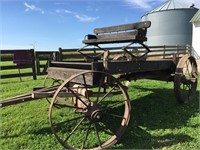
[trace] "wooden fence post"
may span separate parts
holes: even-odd
[[[40,64],[39,53],[37,51],[35,55],[36,57],[36,65],[37,71],[37,75],[40,75],[41,74],[40,69]]]
[[[165,59],[165,55],[166,51],[165,53],[166,47],[164,44],[163,49],[164,47],[163,51],[164,49],[163,54],[163,59]]]
[[[180,53],[180,49],[178,44],[177,47],[177,54],[179,58]]]
[[[31,49],[32,59],[32,65],[33,79],[36,80],[37,78],[36,70],[35,63],[35,56],[34,49]]]
[[[62,52],[62,48],[59,48],[59,61],[63,61]]]

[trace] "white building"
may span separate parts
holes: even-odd
[[[192,45],[193,49],[192,54],[194,56],[198,59],[200,59],[200,10],[198,10],[198,11],[191,20],[190,22],[192,22],[193,26],[193,30],[192,41]]]

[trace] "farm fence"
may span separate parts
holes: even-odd
[[[149,46],[149,49],[152,51],[147,55],[147,59],[155,59],[153,58],[161,59],[165,59],[172,58],[175,53],[178,56],[176,57],[180,57],[185,54],[191,55],[191,46],[189,45],[176,45],[168,46],[164,45],[162,46]],[[67,49],[59,48],[59,57],[60,61],[75,60],[83,60],[83,56],[78,52],[76,51],[79,49]],[[85,48],[82,52],[88,55],[97,54],[95,55],[102,53],[103,51],[102,49],[96,48]],[[112,54],[114,58],[115,55],[123,54],[123,50],[121,50],[121,47],[104,47],[104,49],[107,49],[111,51],[111,56]],[[139,46],[137,47],[129,47],[128,49],[137,55],[143,54],[145,50],[143,47]]]
[[[20,50],[0,50],[0,62],[1,60],[0,68],[1,72],[0,76],[1,79],[9,78],[20,77],[21,80],[21,77],[30,76],[32,76],[35,81],[37,78],[36,73],[35,60],[34,53],[34,49],[22,49]],[[12,62],[14,63],[10,63],[5,65],[4,62]],[[7,73],[5,73],[6,71],[5,70],[10,71]],[[25,69],[27,70],[26,71],[23,71],[24,69]],[[18,70],[18,73],[15,71]],[[5,72],[3,73],[2,71],[4,71]],[[27,68],[28,68],[29,68],[28,71]]]
[[[2,79],[5,78],[21,77],[26,76],[33,76],[33,79],[36,79],[36,75],[43,75],[47,73],[48,63],[48,61],[54,60],[59,61],[85,61],[83,56],[78,52],[77,53],[78,48],[68,49],[63,48],[59,48],[58,51],[40,51],[34,52],[34,50],[33,49],[25,50],[20,50],[23,51],[30,51],[31,55],[30,60],[23,64],[18,65],[17,63],[13,63],[12,65],[4,66],[6,65],[1,65],[2,63],[0,65],[1,70],[7,70],[18,69],[18,70],[27,68],[31,68],[32,72],[25,73],[5,74],[0,75]],[[191,55],[191,46],[189,45],[175,45],[169,46],[162,45],[164,46],[149,46],[149,49],[152,51],[148,54],[146,59],[169,59],[173,58],[176,53],[176,57],[180,57],[185,54]],[[14,53],[17,51],[21,51],[19,50],[0,50],[0,62],[11,61],[15,62],[14,57]],[[121,48],[122,47],[104,47],[104,49],[106,49],[110,50],[111,58],[113,58],[116,56],[125,54]],[[96,54],[94,55],[100,54],[104,51],[103,50],[98,48],[86,48],[81,52],[88,55],[91,55]],[[139,46],[137,47],[129,47],[128,49],[136,55],[142,55],[142,52],[143,54],[145,50],[143,47]]]
[[[36,53],[35,51],[36,65],[37,71],[37,75],[43,75],[47,73],[46,70],[47,72],[48,65],[48,61],[55,60],[59,60],[59,55],[57,51],[50,51],[52,52],[46,51],[37,51]]]

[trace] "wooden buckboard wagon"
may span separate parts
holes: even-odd
[[[34,89],[33,93],[18,96],[5,100],[0,101],[1,108],[7,106],[28,101],[45,98],[50,102],[49,117],[50,125],[53,133],[58,141],[67,149],[104,149],[114,144],[120,139],[128,125],[131,113],[131,106],[127,90],[128,82],[132,80],[143,79],[151,79],[174,82],[174,90],[176,99],[180,103],[187,103],[191,101],[196,91],[198,75],[197,64],[194,58],[189,55],[185,55],[181,56],[173,53],[173,57],[169,59],[148,60],[147,55],[152,51],[143,43],[147,40],[146,36],[147,30],[150,26],[151,22],[148,21],[94,29],[94,35],[88,34],[82,42],[86,45],[77,51],[87,60],[85,61],[53,61],[49,62],[48,73],[47,77],[52,79],[51,86],[46,86]],[[118,55],[111,58],[109,49],[101,48],[105,44],[112,44],[119,43],[125,44],[121,48],[122,55]],[[134,44],[143,46],[144,50],[138,54],[132,46]],[[92,55],[83,50],[90,46],[94,47],[94,51]],[[97,53],[95,48],[102,50]]]

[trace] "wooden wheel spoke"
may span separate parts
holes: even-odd
[[[116,105],[124,103],[124,101],[114,101],[115,103],[105,106],[107,107],[103,109],[105,111],[111,109],[113,109]]]
[[[70,135],[74,135],[73,134],[78,128],[81,124],[85,118],[82,118],[74,128],[67,137],[64,141],[65,142],[72,136]]]
[[[78,117],[67,120],[54,124],[52,125],[56,126],[60,126],[61,125],[69,122],[78,120],[85,117],[86,116],[82,116]]]
[[[96,126],[100,127],[102,130],[103,131],[107,134],[111,136],[115,134],[114,132],[111,132],[111,129],[109,132],[108,129],[106,131],[106,127],[101,126],[99,122],[99,124],[97,123],[96,122]]]
[[[97,131],[96,123],[94,123],[94,126],[97,137],[100,148],[101,147],[102,149],[101,142],[98,130]]]
[[[82,74],[83,79],[86,91],[86,96],[89,101],[90,101],[89,97],[88,90],[86,82],[85,74]]]
[[[126,118],[122,116],[110,113],[108,113],[106,114],[115,118],[125,119],[126,121]]]
[[[101,98],[102,99],[97,102],[99,103],[105,99],[115,88],[116,86],[115,84],[105,95]]]
[[[79,100],[87,107],[89,106],[77,95],[79,94],[76,94],[69,86],[68,89],[78,100]]]
[[[103,75],[101,75],[101,76],[100,82],[98,88],[97,101],[96,99],[97,103],[99,102],[100,92],[102,85],[102,84],[104,81],[105,76]]]
[[[86,132],[85,138],[84,138],[81,149],[83,149],[85,145],[85,143],[88,137],[92,123],[90,123],[90,124],[87,131]]]

